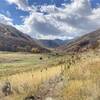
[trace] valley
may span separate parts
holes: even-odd
[[[69,41],[70,40],[64,40],[66,41],[60,40],[36,40],[25,34],[13,27],[8,25],[0,24],[0,100],[100,100],[100,68],[100,30],[95,31]]]
[[[100,0],[0,0],[0,100],[100,100]]]
[[[55,75],[59,75],[60,71],[60,69],[59,65],[56,61],[57,61],[57,59],[56,57],[49,54],[37,54],[21,53],[16,53],[4,52],[0,52],[0,84],[0,91],[1,89],[0,98],[1,98],[0,100],[4,98],[4,100],[22,100],[28,95],[33,95],[37,89],[38,89],[40,84],[41,84],[47,80],[48,80],[52,77],[55,77]],[[12,94],[7,97],[2,93],[2,87],[6,85],[5,84],[6,82],[10,82],[12,89]],[[53,60],[55,60],[55,64],[53,61]],[[42,60],[40,59],[42,56]]]
[[[99,100],[100,84],[100,78],[99,80],[100,74],[100,54],[98,50],[95,51],[91,50],[88,52],[81,53],[77,54],[73,54],[61,55],[60,56],[51,54],[39,54],[21,53],[1,52],[0,53],[0,91],[0,100],[31,100],[29,99],[24,99],[32,96],[36,99],[31,99],[34,100],[49,100],[47,99],[54,100],[66,100],[67,97],[67,100]],[[4,94],[2,91],[2,87],[6,85],[4,84],[9,81],[12,88],[11,91],[13,92],[7,96],[4,96]],[[42,60],[40,59],[42,56]]]

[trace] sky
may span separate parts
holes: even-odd
[[[34,38],[45,39],[72,39],[79,36],[83,35],[87,33],[95,30],[100,29],[100,0],[0,0],[0,22],[6,24],[10,25],[29,35]]]

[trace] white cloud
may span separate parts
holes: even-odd
[[[74,1],[70,4],[64,4],[64,6],[63,8],[59,8],[54,5],[48,5],[50,6],[45,5],[40,7],[29,7],[25,1],[26,0],[6,0],[10,3],[16,3],[20,9],[21,8],[22,10],[29,9],[30,9],[30,15],[23,19],[24,21],[25,22],[21,25],[16,25],[15,27],[19,29],[25,33],[26,33],[34,37],[39,38],[64,38],[76,37],[84,34],[97,29],[100,28],[100,7],[93,9],[91,7],[89,0],[71,0]],[[38,11],[40,12],[37,12]]]
[[[7,24],[8,25],[12,25],[12,19],[2,14],[0,14],[0,23]]]
[[[27,11],[28,11],[32,8],[28,5],[28,1],[26,0],[5,0],[10,4],[16,4],[18,7],[18,9],[24,10]]]

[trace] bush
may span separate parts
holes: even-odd
[[[32,48],[31,51],[33,53],[40,53],[40,50],[37,48]]]
[[[10,82],[6,82],[3,87],[2,90],[2,91],[6,97],[7,96],[10,95],[12,93],[11,86]]]
[[[44,58],[40,57],[40,61],[41,60]]]

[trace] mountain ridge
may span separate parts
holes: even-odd
[[[58,47],[63,44],[65,43],[65,41],[60,39],[49,40],[47,39],[39,39],[38,42],[45,47],[50,48],[54,48]]]
[[[31,37],[26,34],[21,32],[15,28],[9,25],[1,24],[0,22],[0,50],[3,51],[21,51],[30,52],[34,52],[35,50],[35,53],[37,49],[38,52],[49,52],[49,50],[40,45],[34,41]]]
[[[97,30],[92,32],[91,32],[80,37],[71,41],[68,43],[61,46],[57,48],[58,51],[69,52],[77,52],[88,51],[86,50],[91,49],[98,48],[100,44],[100,29]]]

